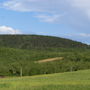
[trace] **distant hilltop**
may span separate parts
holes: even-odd
[[[34,49],[39,48],[39,49],[42,48],[86,48],[90,47],[86,44],[79,42],[63,38],[51,36],[36,35],[0,35],[0,46],[3,47],[17,48],[26,49],[31,49],[36,48]]]

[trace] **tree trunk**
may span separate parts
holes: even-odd
[[[22,77],[22,66],[20,69],[20,77]]]

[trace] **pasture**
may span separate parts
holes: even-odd
[[[82,70],[80,71],[73,72],[59,73],[54,74],[42,75],[33,76],[27,77],[29,76],[25,77],[13,77],[1,78],[0,81],[0,90],[90,90],[90,70]]]

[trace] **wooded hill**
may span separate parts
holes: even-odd
[[[80,42],[78,42],[71,40],[58,37],[48,36],[34,35],[0,35],[0,47],[5,47],[16,48],[27,49],[31,49],[40,48],[38,49],[43,48],[88,48],[89,46]]]
[[[67,39],[56,37],[49,36],[31,35],[0,35],[0,76],[20,76],[22,70],[22,75],[25,76],[41,74],[46,74],[62,72],[73,71],[81,70],[86,69],[90,69],[90,50],[88,45],[78,42]],[[48,60],[53,60],[50,62],[45,62]],[[43,60],[45,61],[40,61]],[[56,59],[58,60],[55,60]],[[39,62],[41,63],[38,63]],[[42,63],[43,62],[45,63]]]

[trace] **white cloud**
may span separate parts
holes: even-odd
[[[5,1],[3,4],[3,7],[13,10],[20,11],[28,11],[32,12],[30,11],[43,12],[49,12],[47,11],[52,12],[58,11],[56,10],[61,8],[62,10],[62,4],[66,4],[65,3],[66,0],[61,1],[63,0],[55,0],[57,1],[53,0],[7,0],[9,1]]]
[[[35,16],[36,17],[40,19],[40,20],[44,22],[51,23],[58,22],[63,15],[47,15],[42,14]]]
[[[83,12],[90,18],[90,0],[69,0],[69,1],[73,8],[74,7],[75,7],[79,9]]]
[[[75,37],[80,37],[89,38],[90,37],[90,33],[78,33],[74,34],[64,34],[64,36]]]
[[[4,8],[16,11],[25,12],[37,12],[40,14],[35,16],[41,19],[39,20],[50,23],[53,22],[57,22],[61,20],[60,16],[61,17],[65,12],[65,11],[69,11],[67,10],[68,8],[68,4],[67,6],[66,0],[55,0],[57,1],[53,0],[7,0],[9,1],[4,1],[6,2],[2,3],[3,8]],[[47,14],[43,15],[45,14],[42,15],[42,13],[48,13],[53,15],[45,15]]]
[[[4,26],[0,26],[0,34],[21,34],[21,31],[16,29],[11,28],[13,27]]]
[[[6,0],[6,1],[2,3],[2,6],[5,8],[17,11],[26,12],[45,12],[52,13],[52,15],[62,15],[64,13],[68,13],[65,15],[69,15],[71,18],[73,15],[74,14],[78,14],[77,10],[78,11],[80,11],[79,13],[81,14],[81,12],[84,14],[86,14],[90,19],[90,0]],[[55,18],[57,17],[53,17],[51,18]]]
[[[34,12],[32,11],[39,12],[49,12],[47,11],[52,12],[56,12],[56,13],[64,11],[70,9],[71,7],[78,8],[86,12],[90,12],[90,0],[55,0],[57,1],[53,0],[8,0],[4,2],[3,3],[3,7],[13,10],[20,11],[28,11],[32,12],[30,11]]]
[[[77,27],[79,27],[77,26],[82,27],[84,22],[86,22],[89,21],[90,21],[90,0],[6,0],[2,3],[2,7],[8,9],[16,11],[25,12],[36,12],[40,14],[41,14],[40,17],[38,14],[37,17],[40,18],[41,21],[48,22],[58,22],[56,21],[60,22],[59,21],[61,22],[61,18],[59,16],[63,15],[64,14],[65,14],[62,23],[63,21],[66,25],[67,23],[71,25],[72,23],[73,25],[71,26],[75,25],[76,22]],[[43,16],[42,13],[44,13],[52,14],[51,16],[46,15],[46,14],[45,15],[43,14]],[[84,21],[84,18],[86,18],[86,20]],[[78,26],[77,24],[78,22]],[[81,23],[81,26],[80,25]]]
[[[79,36],[84,37],[90,37],[90,34],[84,33],[80,33]]]

